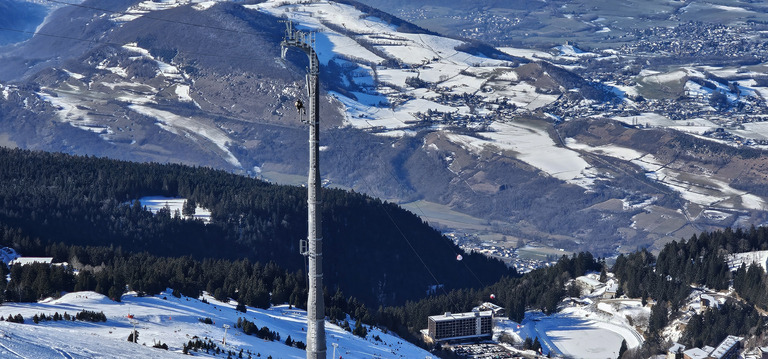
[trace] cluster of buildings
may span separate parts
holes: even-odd
[[[626,55],[647,54],[668,54],[677,58],[686,57],[706,58],[724,56],[733,59],[754,57],[765,61],[768,57],[768,47],[764,41],[755,39],[748,35],[759,31],[742,26],[737,28],[721,24],[697,22],[688,22],[672,27],[661,26],[635,30],[633,35],[637,41],[629,42],[619,48],[619,52]]]
[[[668,350],[666,358],[669,359],[734,359],[739,358],[739,353],[743,339],[742,337],[732,336],[728,336],[715,348],[707,346],[700,348],[686,348],[683,344],[676,343]]]
[[[514,268],[519,273],[527,273],[536,269],[546,267],[557,262],[559,255],[553,255],[549,256],[544,259],[537,259],[521,257],[517,248],[509,245],[505,245],[483,242],[476,235],[451,232],[446,234],[453,242],[467,252],[472,252],[481,253],[487,256],[499,259],[506,263],[509,266]]]
[[[450,343],[452,352],[462,358],[475,359],[493,359],[516,358],[520,357],[497,343],[490,342],[493,335],[494,318],[505,315],[504,308],[490,302],[486,302],[475,308],[470,312],[458,313],[447,312],[443,314],[428,317],[428,324],[427,329],[421,331],[425,343]]]
[[[506,121],[514,116],[515,111],[518,109],[517,105],[504,99],[499,99],[490,101],[486,101],[485,97],[474,94],[455,94],[443,93],[433,101],[454,108],[469,108],[470,112],[459,112],[458,110],[451,112],[447,112],[429,109],[425,112],[418,112],[414,114],[420,124],[427,125],[438,123],[447,125],[462,126],[472,125],[477,128],[477,126],[486,126],[495,121]],[[441,89],[435,89],[435,91],[441,92]]]

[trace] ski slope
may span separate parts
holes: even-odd
[[[121,302],[115,302],[96,292],[82,292],[68,293],[57,299],[47,299],[38,303],[4,303],[0,308],[1,316],[21,314],[25,319],[24,325],[0,320],[0,358],[183,358],[182,346],[194,338],[210,339],[225,352],[231,350],[237,354],[242,349],[246,358],[249,351],[255,359],[259,353],[262,358],[306,358],[306,351],[283,344],[286,338],[306,342],[306,312],[285,305],[273,307],[267,310],[249,308],[246,314],[235,310],[236,302],[223,303],[206,294],[202,296],[208,303],[195,298],[174,297],[169,289],[160,295],[141,297],[132,292],[123,296]],[[366,339],[355,336],[335,325],[326,322],[328,358],[334,353],[332,343],[338,344],[337,354],[347,358],[423,358],[431,354],[397,337],[375,328],[370,328]],[[36,314],[44,313],[51,316],[55,313],[73,315],[82,310],[104,312],[108,321],[94,323],[79,321],[43,321],[35,325],[31,318]],[[246,334],[234,327],[239,317],[255,323],[259,327],[266,326],[280,335],[281,341],[267,341]],[[139,335],[137,344],[126,341],[133,327],[127,315],[133,315]],[[220,354],[190,351],[195,357],[214,358],[226,358],[228,354]],[[152,344],[161,342],[168,345],[168,350],[152,348]],[[227,330],[226,345],[221,342],[225,333],[224,324],[232,326]],[[215,324],[203,324],[199,319],[210,318]],[[374,340],[377,335],[382,341]]]

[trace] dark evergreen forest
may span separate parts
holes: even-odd
[[[299,240],[306,237],[306,190],[300,187],[273,185],[259,180],[211,169],[173,164],[142,164],[98,158],[0,148],[0,223],[7,231],[20,230],[31,243],[8,243],[26,256],[46,255],[46,248],[58,244],[84,246],[111,246],[127,253],[146,252],[155,256],[237,260],[265,263],[273,262],[288,271],[303,271],[305,263],[299,252]],[[332,290],[340,289],[370,306],[395,305],[424,297],[430,287],[437,286],[446,290],[475,287],[494,282],[504,275],[515,275],[502,263],[479,254],[467,254],[415,215],[395,205],[360,194],[334,189],[322,189],[322,204],[324,253],[324,284]],[[187,198],[212,211],[212,224],[177,218],[167,210],[154,215],[133,200],[149,195]],[[57,261],[87,262],[64,251],[52,252]],[[464,260],[456,261],[456,254],[462,254]]]
[[[694,287],[704,287],[717,290],[727,290],[732,283],[738,299],[729,298],[724,305],[708,310],[702,314],[694,314],[684,332],[680,342],[690,347],[715,346],[728,335],[749,336],[759,336],[767,330],[765,319],[757,312],[768,310],[768,277],[762,268],[755,265],[748,267],[744,266],[731,273],[725,260],[728,254],[768,249],[768,227],[742,229],[707,232],[693,236],[686,241],[674,241],[666,245],[656,257],[644,250],[617,258],[613,271],[622,283],[620,291],[630,297],[657,301],[651,313],[643,354],[655,354],[665,349],[663,341],[660,337],[660,330],[672,320],[687,311],[686,302]]]
[[[212,169],[164,164],[141,164],[103,159],[0,148],[0,245],[12,247],[27,256],[52,256],[56,262],[69,261],[70,267],[41,265],[14,266],[10,270],[10,279],[0,299],[7,301],[33,301],[65,291],[94,290],[118,301],[126,289],[152,295],[171,287],[176,295],[199,296],[203,290],[222,300],[232,298],[253,307],[265,308],[273,304],[289,303],[300,308],[306,308],[306,275],[303,258],[298,254],[298,240],[306,235],[306,192],[302,188],[269,184],[261,181]],[[578,295],[567,282],[588,272],[606,270],[606,264],[588,253],[562,257],[555,265],[519,276],[497,261],[475,254],[466,254],[416,216],[392,204],[363,195],[332,189],[322,190],[325,250],[326,315],[343,326],[346,313],[363,323],[383,326],[414,342],[419,342],[418,331],[426,326],[426,317],[447,311],[464,312],[494,296],[494,302],[505,307],[511,320],[520,321],[527,309],[553,313],[563,298]],[[642,355],[658,352],[665,344],[659,335],[662,328],[685,311],[693,287],[700,286],[718,290],[734,287],[737,296],[702,314],[693,315],[681,341],[688,346],[715,345],[727,335],[761,335],[767,325],[758,312],[768,310],[768,276],[759,266],[744,266],[731,273],[725,259],[733,253],[768,249],[768,229],[763,227],[710,232],[667,244],[656,257],[645,250],[619,256],[611,269],[620,281],[619,294],[654,302]],[[154,215],[131,200],[150,195],[184,197],[212,210],[212,224],[178,218],[166,210]],[[0,275],[9,274],[6,266],[0,266]],[[354,328],[365,336],[363,325]],[[465,260],[455,260],[460,252]]]

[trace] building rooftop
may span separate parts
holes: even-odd
[[[474,308],[473,311],[479,311],[481,312],[486,311],[490,311],[494,313],[497,313],[504,310],[504,308],[500,306],[493,303],[488,302],[484,302],[479,306]]]
[[[492,317],[492,311],[483,311],[479,312],[453,313],[447,312],[442,315],[430,316],[429,319],[437,322],[453,320],[460,319],[465,319],[479,317]]]
[[[743,338],[735,336],[730,335],[724,339],[711,353],[711,357],[717,359],[721,358],[730,350],[740,342]]]
[[[675,344],[668,349],[668,353],[677,353],[683,351],[685,351],[686,347],[686,346],[679,343],[673,343]]]
[[[594,288],[604,285],[603,283],[595,279],[591,278],[587,276],[580,276],[576,278],[576,280]]]
[[[702,350],[704,349],[696,348],[692,348],[685,351],[684,350],[684,354],[692,359],[705,359],[709,357],[709,352]]]

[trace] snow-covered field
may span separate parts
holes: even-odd
[[[572,138],[568,138],[565,143],[570,148],[618,158],[637,165],[646,171],[646,176],[659,182],[680,193],[682,197],[691,202],[705,206],[713,206],[726,208],[749,209],[765,210],[768,206],[764,199],[744,191],[733,188],[726,182],[707,176],[695,176],[688,173],[668,166],[650,154],[645,154],[635,150],[614,145],[608,145],[595,147],[579,142]]]
[[[577,306],[564,308],[558,313],[547,316],[540,312],[528,312],[520,325],[511,321],[502,319],[496,321],[496,334],[507,333],[522,340],[527,337],[538,338],[542,345],[544,354],[550,353],[571,358],[616,358],[622,341],[626,340],[628,348],[632,349],[640,346],[643,342],[642,336],[627,323],[626,316],[635,317],[648,316],[650,311],[646,308],[641,308],[639,301],[626,300],[615,307],[611,305],[607,306],[608,312],[604,311],[602,306],[597,307],[593,304],[582,307]]]
[[[448,138],[455,142],[463,145],[467,148],[478,152],[495,147],[500,149],[513,151],[518,154],[517,158],[555,177],[570,183],[577,184],[587,188],[592,184],[595,174],[589,164],[575,151],[562,147],[557,146],[555,142],[549,135],[544,127],[544,122],[538,126],[530,123],[510,122],[508,123],[493,123],[489,132],[482,132],[481,135],[492,140],[490,141],[467,135],[449,134]]]
[[[173,216],[178,210],[178,213],[183,213],[183,207],[186,200],[185,198],[176,198],[160,196],[149,196],[140,198],[139,201],[142,206],[154,213],[163,208],[168,208]],[[211,219],[211,211],[198,205],[195,210],[194,219],[198,219],[208,223]]]
[[[768,272],[768,251],[752,251],[754,252],[736,253],[732,254],[728,256],[727,260],[730,270],[733,271],[737,270],[743,264],[748,267],[753,264],[760,266],[764,271]]]
[[[571,285],[587,285],[581,288],[587,292],[580,298],[569,298],[562,302],[557,313],[546,315],[539,311],[528,311],[520,324],[505,319],[496,319],[495,337],[508,334],[517,341],[522,341],[527,337],[533,339],[538,338],[545,354],[564,356],[568,358],[617,358],[622,341],[626,341],[628,349],[640,347],[644,341],[643,336],[635,329],[647,326],[651,308],[643,306],[640,300],[632,299],[602,299],[603,295],[610,286],[614,292],[617,281],[610,272],[605,283],[599,281],[599,273],[590,273],[574,281]]]
[[[203,296],[209,304],[193,298],[171,296],[170,290],[157,296],[137,297],[134,292],[124,295],[121,302],[115,302],[95,292],[77,292],[67,294],[58,299],[48,299],[38,303],[4,303],[0,310],[2,316],[21,314],[26,319],[24,324],[0,321],[0,358],[182,358],[182,345],[193,339],[211,340],[222,350],[232,350],[236,355],[241,350],[252,353],[252,357],[295,358],[307,357],[304,351],[284,344],[286,337],[305,342],[306,312],[284,306],[273,307],[267,310],[249,308],[247,313],[235,311],[235,303],[222,303],[207,295]],[[333,352],[332,342],[338,344],[337,354],[347,358],[426,358],[429,353],[390,334],[386,334],[372,327],[366,339],[355,336],[337,326],[326,323],[328,358]],[[36,314],[44,313],[51,316],[55,313],[73,315],[82,310],[104,312],[108,321],[94,323],[79,321],[43,321],[35,325],[31,318]],[[240,317],[279,333],[281,341],[268,341],[246,335],[234,326]],[[133,328],[129,315],[133,315],[138,333],[138,344],[126,341]],[[194,356],[226,358],[226,354],[207,353],[203,351],[193,352]],[[151,348],[154,343],[168,344],[169,350]],[[226,345],[222,343],[225,333],[224,324],[231,326],[226,333]],[[215,324],[203,324],[200,319],[210,318]],[[381,337],[381,342],[374,340],[373,336]]]

